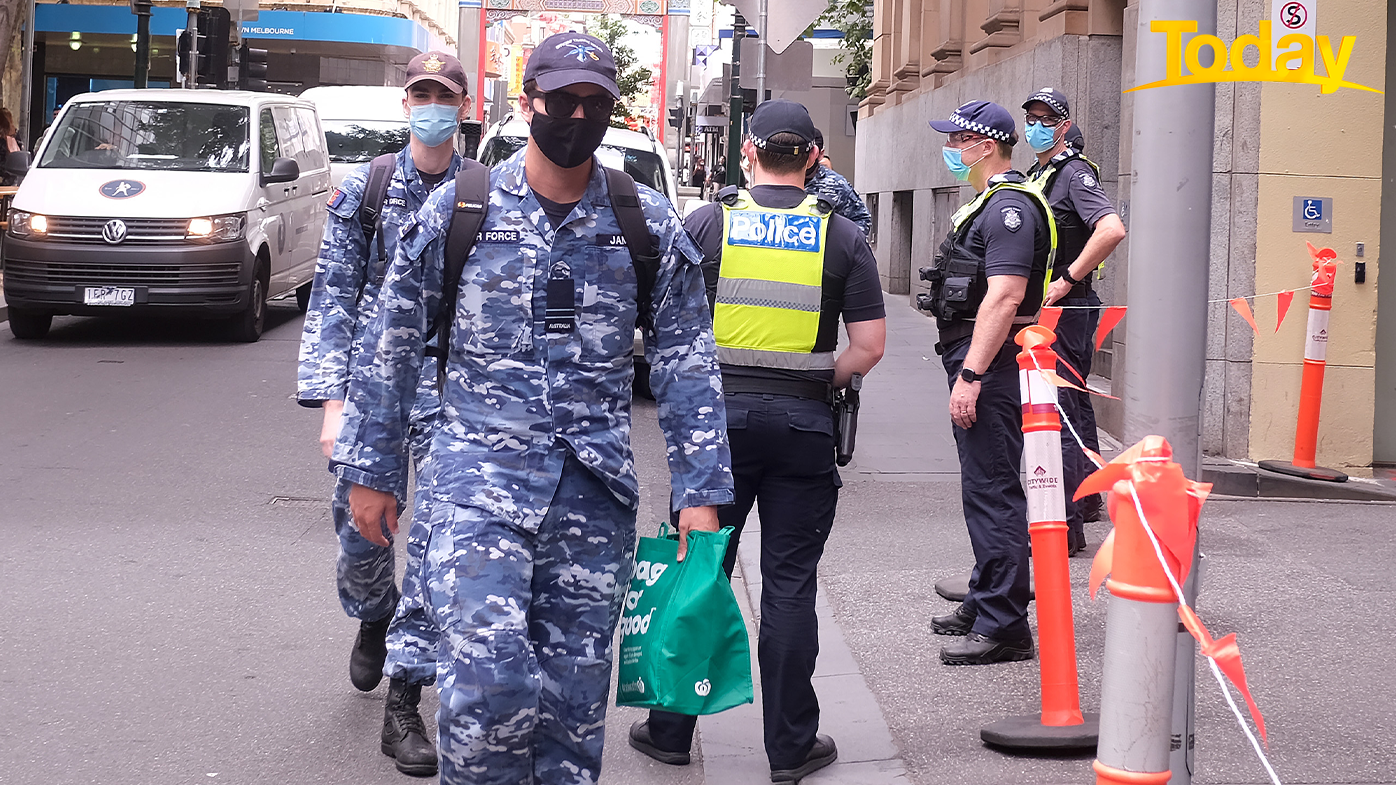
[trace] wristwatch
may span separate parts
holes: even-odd
[[[1077,280],[1072,277],[1068,268],[1061,273],[1061,278],[1073,286],[1076,286],[1082,283],[1082,280]]]
[[[967,368],[962,368],[960,375],[961,379],[968,383],[973,383],[979,381],[983,378],[983,374],[978,374]]]

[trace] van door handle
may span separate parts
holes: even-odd
[[[283,188],[283,195],[287,195],[288,196],[290,195],[292,190],[290,187],[285,187],[287,188]]]

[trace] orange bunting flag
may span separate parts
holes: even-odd
[[[1044,306],[1041,311],[1038,320],[1039,325],[1055,331],[1062,313],[1063,308],[1056,306]]]
[[[1119,400],[1118,397],[1106,393],[1102,393],[1074,383],[1053,371],[1045,369],[1041,371],[1045,380],[1057,387],[1066,387],[1113,400]]]
[[[1277,319],[1275,331],[1277,333],[1286,316],[1294,297],[1294,292],[1290,290],[1286,290],[1278,293],[1277,306]]]
[[[1089,598],[1094,601],[1101,585],[1112,571],[1113,565],[1113,555],[1115,534],[1113,527],[1099,548],[1093,560],[1089,577]]]
[[[1258,329],[1248,301],[1243,297],[1231,298],[1229,302],[1236,311],[1252,328],[1254,332],[1258,335]]]
[[[1106,336],[1115,328],[1125,315],[1127,308],[1123,306],[1110,306],[1105,309],[1101,317],[1096,338],[1096,349],[1099,350],[1103,345]]]

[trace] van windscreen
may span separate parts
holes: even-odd
[[[220,172],[249,172],[249,111],[247,107],[199,103],[173,103],[148,101],[114,101],[103,103],[81,103],[70,107],[49,135],[49,141],[38,167],[97,169],[151,169]]]
[[[408,145],[410,131],[407,122],[330,120],[322,119],[321,124],[326,137],[330,160],[335,163],[366,163],[381,154],[398,152]]]

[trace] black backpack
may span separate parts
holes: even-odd
[[[377,239],[379,246],[379,257],[381,261],[385,250],[379,230],[382,208],[396,165],[396,153],[384,153],[374,158],[371,163],[364,191],[360,203],[358,213],[359,220],[366,242],[371,243]],[[385,265],[392,260],[384,260]]]
[[[487,212],[490,188],[490,168],[471,159],[464,159],[455,177],[455,202],[445,244],[442,299],[425,340],[428,344],[435,337],[440,337],[435,347],[428,346],[427,355],[437,357],[438,393],[444,396],[447,357],[458,292],[466,261],[477,239]],[[607,178],[611,204],[627,245],[637,276],[637,325],[653,327],[652,290],[657,277],[660,258],[657,239],[649,232],[633,178],[624,172],[603,167]],[[373,184],[371,170],[369,184]]]

